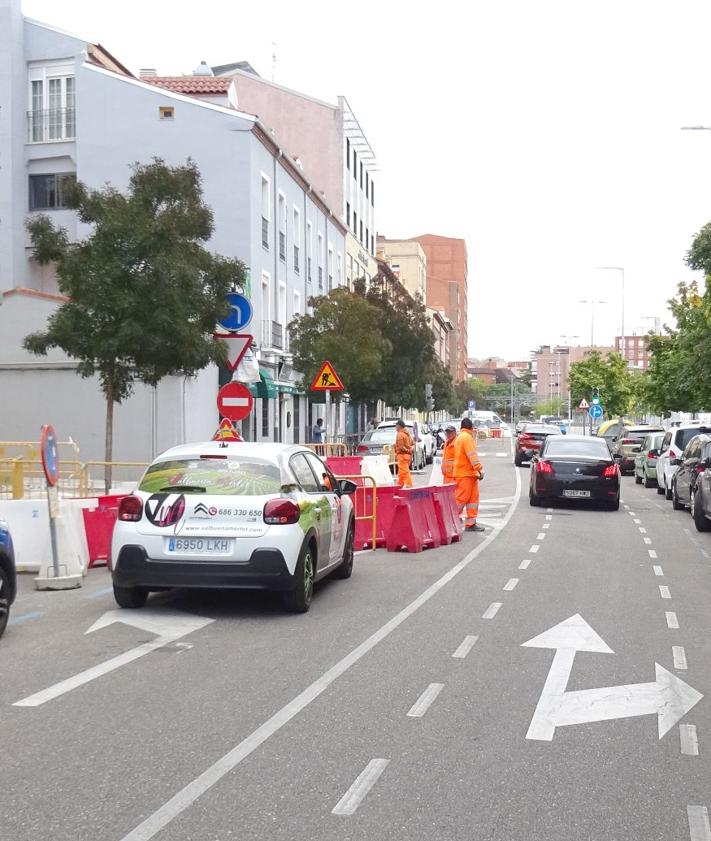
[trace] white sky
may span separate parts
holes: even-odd
[[[469,256],[469,354],[525,358],[540,343],[589,343],[591,308],[576,301],[591,298],[609,302],[596,308],[595,343],[610,342],[621,322],[621,273],[596,271],[596,266],[625,266],[627,333],[650,328],[645,316],[669,317],[665,303],[680,280],[692,277],[682,262],[695,232],[711,218],[711,132],[681,132],[681,125],[711,124],[711,5],[705,0],[476,0],[455,3],[414,0],[269,2],[147,0],[24,0],[23,13],[100,43],[131,69],[155,66],[160,74],[189,73],[203,58],[211,65],[246,59],[265,77],[271,77],[272,42],[277,42],[276,82],[329,101],[346,94],[379,159],[377,229],[388,237],[407,237],[427,232],[466,238]]]

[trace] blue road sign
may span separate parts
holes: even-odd
[[[41,430],[41,456],[43,467],[47,482],[50,486],[56,486],[59,475],[59,469],[56,433],[51,425],[44,425]]]
[[[594,404],[589,407],[588,413],[591,418],[595,419],[599,419],[603,414],[603,407],[599,404]]]
[[[252,307],[250,302],[244,295],[234,292],[230,292],[225,296],[230,307],[230,312],[226,317],[218,322],[221,327],[231,332],[237,332],[247,325],[252,320]]]
[[[476,408],[476,401],[474,400],[469,400],[468,403],[468,409],[473,410],[477,409]]]

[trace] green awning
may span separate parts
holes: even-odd
[[[266,369],[261,366],[259,370],[261,379],[259,383],[254,383],[247,385],[253,397],[264,399],[275,399],[278,395],[278,390],[271,373]]]
[[[277,380],[276,385],[280,393],[291,394],[297,394],[299,391],[298,387],[295,384],[278,381]]]

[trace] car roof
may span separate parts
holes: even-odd
[[[685,423],[678,426],[672,427],[669,431],[675,432],[681,430],[692,429],[699,430],[703,432],[711,431],[711,427],[707,424],[703,424],[699,422],[693,423]]]
[[[268,442],[233,442],[207,441],[180,445],[165,451],[155,458],[152,463],[175,459],[199,458],[203,455],[224,455],[228,457],[246,457],[276,463],[281,460],[296,452],[312,452],[309,448],[299,445]]]
[[[625,429],[629,432],[642,432],[647,433],[660,432],[664,432],[664,428],[660,426],[646,425],[635,425],[633,426],[625,426]]]

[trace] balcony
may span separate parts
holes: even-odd
[[[300,274],[300,250],[298,246],[294,244],[294,270],[296,274]]]
[[[268,250],[269,248],[269,220],[263,216],[261,219],[261,232],[262,246]]]
[[[64,109],[36,110],[27,112],[28,128],[28,142],[43,142],[69,140],[75,139],[76,133],[76,117],[74,108]]]
[[[285,232],[279,231],[279,256],[280,260],[286,262],[286,236]]]
[[[284,328],[281,323],[269,320],[262,320],[262,339],[261,343],[263,348],[273,348],[279,350],[284,350]]]

